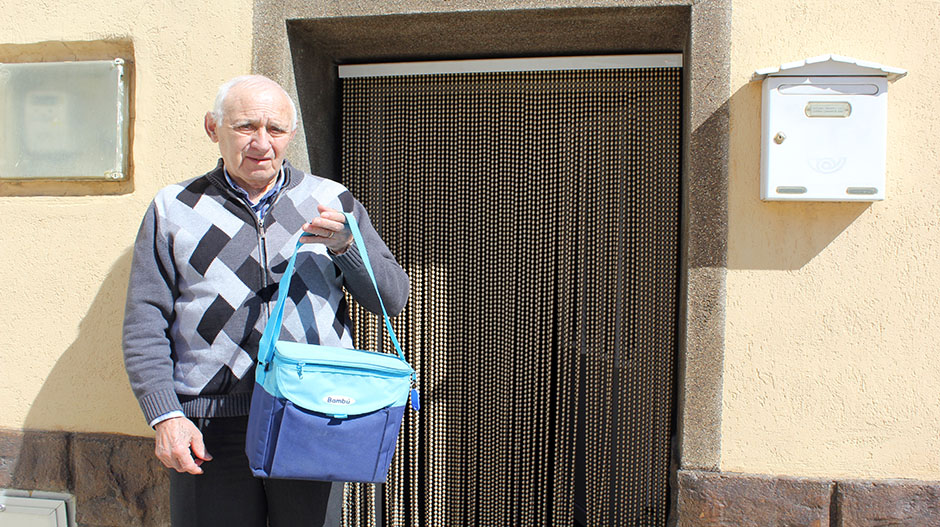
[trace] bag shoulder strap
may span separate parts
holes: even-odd
[[[298,250],[304,243],[298,240],[291,257],[279,283],[277,303],[268,320],[259,344],[258,359],[258,365],[266,370],[274,352],[274,345],[280,334],[284,307],[287,298]],[[344,212],[347,224],[352,232],[355,243],[374,287],[381,307],[386,329],[395,348],[399,359],[407,364],[401,346],[393,329],[378,287],[371,264],[366,246],[355,218],[351,213]]]

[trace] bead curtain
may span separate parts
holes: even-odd
[[[383,490],[384,524],[396,526],[583,525],[666,525],[677,340],[680,184],[680,67],[629,69],[435,74],[341,79],[342,180],[369,210],[374,222],[412,281],[407,309],[392,321],[409,361],[418,371],[423,408],[407,412],[389,478]],[[373,485],[346,484],[343,515],[345,526],[373,525]],[[358,348],[392,350],[377,318],[351,302]]]

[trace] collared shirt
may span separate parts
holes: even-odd
[[[250,200],[248,193],[229,177],[227,170],[223,169],[226,181],[235,192],[246,199],[252,209],[255,213],[259,220],[263,219],[264,215],[273,203],[277,193],[281,190],[284,180],[282,168],[278,173],[274,186],[255,203]]]

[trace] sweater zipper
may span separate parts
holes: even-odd
[[[260,267],[262,290],[268,288],[268,282],[267,278],[269,265],[266,244],[266,234],[262,220],[258,218],[252,211],[257,227],[259,250],[259,255],[261,262]],[[270,318],[270,309],[269,302],[264,302],[265,322]],[[270,213],[280,194],[280,191],[268,208],[267,213]]]
[[[267,288],[268,284],[267,276],[269,265],[266,246],[266,233],[263,224],[263,220],[259,219],[249,204],[245,202],[244,198],[236,195],[236,200],[249,212],[255,223],[259,249],[260,266],[261,290]],[[286,178],[284,184],[268,208],[266,214],[271,212],[283,193],[286,189],[287,182]],[[270,307],[268,302],[263,303],[264,308],[265,324],[270,317]]]
[[[262,289],[267,288],[268,284],[267,277],[269,264],[266,243],[266,232],[263,224],[263,220],[258,219],[252,210],[252,214],[255,218],[258,229],[258,235],[260,255],[262,264],[261,267],[261,273]],[[281,196],[286,190],[288,182],[286,171],[284,175],[285,179],[280,189],[269,206],[265,215],[270,214],[278,202]],[[265,324],[270,317],[270,306],[268,302],[265,302]]]
[[[266,246],[266,241],[264,228],[260,221],[256,218],[256,223],[258,223],[258,232],[259,254],[262,264],[260,268],[261,276],[262,290],[266,289],[268,284],[267,279],[267,270],[268,266]],[[266,321],[270,316],[270,307],[268,302],[264,302]]]

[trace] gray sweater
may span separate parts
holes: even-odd
[[[386,308],[391,316],[403,310],[409,291],[408,278],[374,228],[363,206],[339,183],[307,174],[284,163],[284,184],[261,224],[246,202],[227,185],[220,160],[218,167],[205,175],[164,188],[158,193],[144,216],[135,244],[123,328],[124,359],[130,382],[148,421],[177,409],[190,417],[236,416],[248,414],[258,342],[277,295],[277,286],[304,224],[318,215],[317,204],[353,213],[359,224]],[[322,244],[308,244],[300,248],[285,310],[280,339],[298,342],[352,347],[352,336],[343,287],[371,313],[382,312],[356,244],[340,255],[331,254]]]

